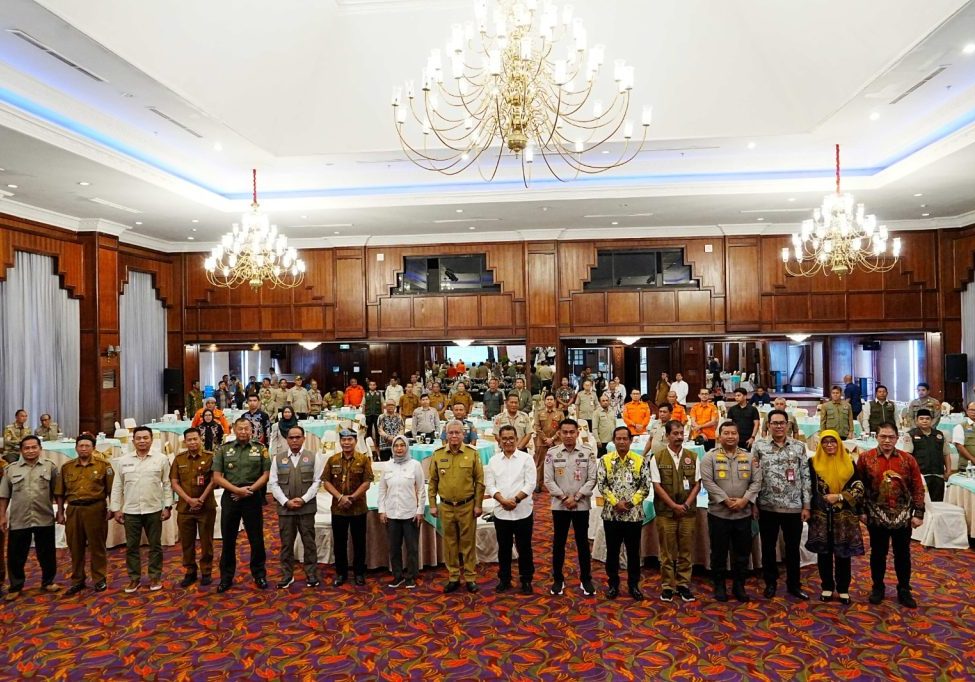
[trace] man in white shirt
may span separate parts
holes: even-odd
[[[975,464],[975,402],[969,402],[966,407],[966,417],[963,422],[955,426],[952,433],[952,441],[955,445],[959,455],[958,465],[958,469],[963,469],[970,464]]]
[[[324,466],[324,457],[311,450],[304,450],[305,434],[303,427],[295,425],[288,430],[287,438],[288,452],[275,456],[269,475],[268,489],[278,504],[279,531],[281,540],[280,554],[283,572],[282,580],[276,585],[278,589],[288,588],[294,581],[294,549],[296,536],[300,536],[303,548],[304,568],[307,587],[314,588],[320,584],[317,568],[318,561],[315,534],[315,516],[317,512],[317,495]]]
[[[514,426],[506,425],[500,428],[497,436],[502,451],[493,455],[485,470],[486,493],[498,502],[494,515],[498,546],[499,579],[496,592],[503,592],[511,589],[512,538],[516,544],[519,556],[519,573],[522,594],[531,594],[534,569],[532,546],[533,518],[533,503],[532,494],[536,487],[537,473],[532,456],[522,450],[517,449],[518,437]]]
[[[160,452],[151,452],[153,437],[152,432],[147,426],[140,426],[134,429],[132,436],[134,451],[120,457],[117,464],[112,489],[110,507],[116,521],[125,526],[126,540],[126,564],[130,581],[125,590],[126,594],[134,592],[140,587],[141,569],[140,544],[144,529],[149,545],[149,564],[148,569],[151,591],[162,590],[163,553],[161,540],[162,523],[170,518],[173,499],[170,477],[170,463],[168,457]]]
[[[674,381],[669,388],[677,394],[677,402],[686,408],[686,401],[689,390],[689,385],[683,379],[682,373],[676,372]]]
[[[397,406],[404,393],[404,389],[398,382],[397,378],[394,377],[389,380],[389,383],[385,391],[385,398],[386,402],[392,400]]]

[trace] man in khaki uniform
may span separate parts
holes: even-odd
[[[184,431],[185,450],[176,455],[170,470],[171,487],[178,497],[177,508],[177,524],[182,553],[182,563],[185,570],[184,579],[179,583],[182,588],[188,587],[197,580],[196,540],[199,535],[201,551],[199,566],[202,586],[210,585],[212,581],[213,545],[216,505],[212,475],[213,453],[205,451],[199,431],[191,428]]]
[[[84,590],[86,578],[84,564],[86,547],[89,552],[92,577],[95,592],[105,591],[107,566],[106,543],[108,515],[107,501],[110,497],[114,475],[111,465],[100,458],[94,458],[95,438],[89,434],[82,434],[75,439],[77,458],[63,464],[55,489],[55,496],[62,505],[66,503],[67,509],[64,515],[58,515],[57,522],[64,525],[67,544],[72,558],[72,584],[65,594],[72,595]]]
[[[843,399],[842,389],[838,386],[832,386],[831,391],[831,400],[821,406],[820,430],[835,430],[840,436],[842,440],[852,436],[854,432],[852,408],[848,402]]]
[[[59,428],[56,422],[53,422],[49,414],[43,414],[40,418],[41,425],[35,430],[34,435],[38,436],[43,441],[54,441],[58,439]]]
[[[336,576],[332,583],[335,588],[341,586],[347,581],[348,567],[347,537],[351,534],[353,546],[353,569],[355,585],[361,586],[365,584],[365,574],[366,524],[368,509],[366,494],[374,478],[370,455],[354,451],[358,435],[355,431],[344,429],[339,434],[341,450],[327,461],[321,478],[323,487],[333,498],[331,507]]]
[[[452,420],[446,426],[447,445],[435,451],[430,469],[429,490],[429,505],[431,514],[439,518],[443,527],[444,559],[448,569],[449,580],[444,589],[445,594],[459,589],[461,576],[460,565],[462,560],[466,579],[466,589],[473,594],[479,589],[474,581],[476,566],[475,542],[476,538],[476,519],[481,515],[485,484],[484,470],[477,451],[473,448],[463,444],[464,426],[460,421]]]
[[[288,404],[289,396],[289,391],[287,387],[287,382],[285,379],[281,379],[277,388],[272,389],[273,395],[273,413],[269,413],[276,416],[280,414],[281,410]]]
[[[493,418],[493,430],[496,438],[503,426],[512,426],[515,430],[517,439],[516,448],[527,452],[528,444],[532,436],[531,419],[529,415],[519,410],[520,403],[516,394],[512,393],[506,398],[504,410]]]
[[[318,387],[318,382],[313,378],[310,382],[310,389],[308,390],[309,410],[309,415],[313,418],[317,418],[323,410],[324,404],[324,398]]]
[[[301,382],[301,377],[297,377],[295,385],[290,390],[288,394],[288,398],[296,414],[299,419],[307,419],[310,411],[310,400],[308,391]]]
[[[459,403],[463,404],[465,407],[465,414],[470,414],[473,407],[473,400],[471,394],[467,391],[466,386],[463,382],[457,382],[454,392],[450,396],[449,401],[451,409],[455,405]]]
[[[398,406],[400,414],[405,421],[408,418],[412,418],[414,412],[420,405],[420,396],[414,392],[412,383],[407,383],[405,392],[398,401]]]
[[[443,418],[448,405],[448,397],[441,393],[441,384],[434,382],[429,393],[430,403],[430,407],[436,410]]]
[[[20,442],[27,436],[32,435],[29,426],[27,425],[28,413],[22,409],[18,409],[15,414],[15,421],[5,427],[3,435],[4,445],[4,453],[3,458],[10,464],[17,462],[20,457]]]

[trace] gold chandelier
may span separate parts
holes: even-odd
[[[607,103],[596,97],[595,86],[606,55],[604,45],[588,46],[586,29],[569,4],[560,9],[548,0],[497,0],[489,14],[489,0],[475,0],[475,21],[454,25],[445,49],[433,49],[422,72],[420,103],[413,80],[393,89],[392,103],[396,130],[405,153],[419,167],[453,176],[476,164],[484,180],[494,180],[506,149],[519,159],[523,182],[527,188],[537,155],[556,179],[565,181],[581,174],[597,174],[623,165],[634,159],[644,146],[652,114],[649,106],[642,111],[642,135],[638,144],[634,139],[634,123],[628,119],[635,68],[621,59],[613,61],[613,97]],[[617,156],[600,164],[591,158],[596,151],[609,153],[607,143],[622,136],[624,143]],[[420,132],[419,145],[409,142],[408,119]]]
[[[864,203],[855,204],[852,194],[842,194],[840,187],[840,144],[835,146],[836,180],[836,192],[824,197],[822,207],[814,210],[813,218],[803,221],[800,229],[792,235],[792,248],[782,247],[781,256],[788,274],[794,276],[813,276],[821,272],[828,276],[831,272],[841,277],[858,268],[866,272],[888,272],[898,263],[901,250],[901,238],[890,239],[886,225],[877,225],[876,215],[865,215]]]
[[[233,289],[246,282],[255,290],[267,283],[272,287],[294,288],[302,282],[305,270],[305,262],[299,258],[295,247],[287,247],[287,239],[260,209],[257,199],[257,170],[252,169],[253,200],[250,211],[244,213],[240,224],[234,223],[231,232],[224,235],[220,244],[214,247],[204,264],[208,281],[215,286]]]

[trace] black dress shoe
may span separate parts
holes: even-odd
[[[220,582],[217,587],[216,590],[217,593],[222,593],[228,591],[232,587],[232,583],[226,582]]]
[[[533,586],[531,582],[523,582],[521,586],[521,593],[524,595],[530,595],[534,593]]]
[[[200,584],[203,586],[208,586],[212,584],[212,580],[213,580],[211,575],[203,575],[200,580]]]
[[[195,582],[196,582],[197,578],[196,574],[186,574],[182,580],[180,581],[179,586],[183,588],[187,588]]]
[[[354,581],[355,585],[360,586],[364,586],[365,584],[365,580],[364,576],[360,575],[358,575],[354,577]]]
[[[619,587],[613,586],[607,589],[606,594],[607,598],[612,599],[616,599],[619,595]]]
[[[107,585],[105,581],[100,581],[95,584],[93,588],[95,592],[102,592],[107,589]]]
[[[868,600],[870,604],[874,605],[878,605],[883,601],[885,596],[885,592],[883,588],[878,588],[874,587],[871,591]]]
[[[638,587],[634,586],[629,589],[629,593],[632,599],[637,601],[641,601],[645,598],[642,592]]]
[[[716,600],[720,602],[728,602],[728,596],[726,584],[723,580],[715,584],[714,595]]]
[[[332,580],[332,587],[340,587],[345,584],[347,580],[347,576],[338,576]]]
[[[84,583],[77,583],[69,587],[65,592],[65,596],[70,596],[78,593],[87,587]]]
[[[468,581],[466,584],[466,588],[469,593],[475,593],[478,591],[478,587],[476,583],[472,581]]]
[[[917,608],[917,603],[910,590],[908,589],[898,589],[898,602],[902,605],[908,608]]]
[[[450,581],[444,586],[443,591],[445,593],[451,593],[456,591],[459,589],[460,585],[459,581]]]
[[[509,591],[512,587],[512,583],[505,581],[500,581],[495,588],[495,593],[503,593]]]
[[[736,600],[741,603],[750,603],[750,598],[745,588],[743,583],[738,582],[734,582],[732,588],[732,592]]]
[[[268,581],[264,578],[255,578],[255,584],[258,589],[264,590],[268,588]]]
[[[802,600],[808,600],[810,596],[800,588],[787,588],[787,593],[797,599]]]
[[[763,593],[765,598],[770,599],[774,598],[776,593],[777,587],[775,584],[766,584],[766,586]]]

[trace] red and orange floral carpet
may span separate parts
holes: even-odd
[[[869,573],[866,557],[854,560],[854,605],[820,604],[815,566],[804,569],[804,581],[814,600],[802,603],[781,596],[770,602],[760,598],[747,605],[714,603],[708,581],[695,579],[697,603],[659,602],[659,573],[645,569],[642,583],[648,599],[638,605],[625,596],[613,602],[602,596],[605,579],[602,563],[593,564],[601,595],[587,598],[578,589],[571,538],[569,553],[569,585],[564,597],[548,596],[551,519],[543,496],[535,512],[536,595],[494,594],[496,565],[480,566],[479,594],[441,594],[445,569],[426,569],[416,591],[387,589],[388,573],[370,573],[366,587],[330,588],[330,568],[321,588],[309,591],[299,580],[287,591],[275,591],[277,542],[275,513],[268,507],[265,526],[269,549],[270,590],[257,591],[247,575],[246,557],[234,589],[220,596],[211,588],[178,588],[182,574],[177,547],[166,548],[165,590],[124,595],[124,549],[110,550],[110,590],[68,597],[39,593],[37,564],[28,563],[28,591],[15,603],[0,602],[0,679],[90,680],[198,680],[221,679],[358,680],[494,680],[501,679],[594,680],[680,679],[695,680],[975,680],[975,554],[971,551],[925,550],[914,544],[915,592],[921,607],[912,611],[898,607],[891,594],[881,606],[868,605]],[[68,554],[59,550],[60,582],[67,586]],[[753,596],[759,596],[760,580],[749,582]]]

